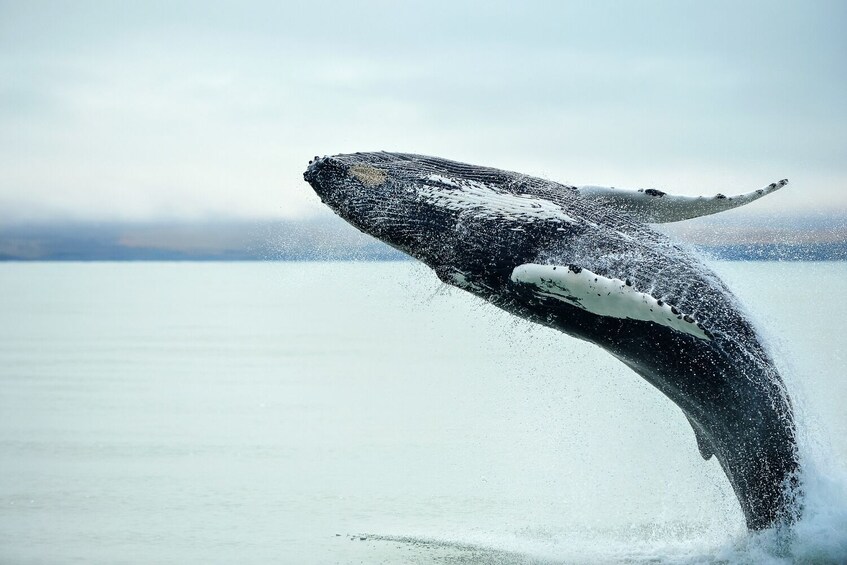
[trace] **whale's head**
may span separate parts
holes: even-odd
[[[441,159],[405,154],[383,153],[358,153],[317,158],[310,162],[304,176],[324,203],[352,225],[427,264],[445,281],[460,286],[468,282],[509,276],[513,268],[537,254],[541,246],[553,235],[559,238],[574,225],[574,221],[560,205],[531,192],[522,184],[524,177],[504,171],[466,165]]]

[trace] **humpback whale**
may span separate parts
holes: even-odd
[[[567,185],[512,172],[413,154],[374,152],[321,157],[311,160],[303,176],[324,203],[350,224],[430,266],[442,281],[473,294],[510,313],[599,346],[624,363],[679,406],[692,428],[702,458],[716,457],[731,484],[750,530],[761,530],[790,522],[797,517],[799,502],[799,466],[793,410],[784,382],[739,302],[721,280],[697,256],[647,224],[686,220],[742,206],[783,187],[786,179],[748,193],[731,196],[687,197],[652,189],[641,190]]]

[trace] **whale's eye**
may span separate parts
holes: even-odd
[[[387,176],[385,172],[372,166],[358,164],[350,167],[348,171],[349,175],[353,177],[367,187],[374,187],[383,184]]]

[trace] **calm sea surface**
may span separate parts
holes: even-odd
[[[808,517],[786,538],[746,535],[738,505],[716,461],[700,459],[692,431],[678,408],[601,349],[511,317],[462,292],[444,287],[429,270],[411,263],[0,263],[0,563],[427,563],[792,562],[827,563],[847,559],[847,331],[847,263],[718,263],[713,265],[748,306],[780,362],[801,415],[808,474]]]

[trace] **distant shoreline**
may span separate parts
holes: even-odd
[[[109,262],[400,262],[414,259],[389,248],[366,253],[350,252],[320,256],[317,252],[298,255],[275,257],[246,254],[207,254],[169,253],[154,249],[139,249],[132,253],[118,252],[111,254],[67,254],[26,257],[5,254],[0,256],[0,262],[5,263],[15,262],[22,263],[51,262]],[[847,245],[806,245],[788,246],[776,244],[771,245],[764,244],[752,246],[745,245],[712,247],[692,246],[698,251],[716,260],[733,261],[821,262],[847,261]]]
[[[82,262],[105,261],[125,262],[140,261],[398,261],[409,259],[404,254],[357,230],[336,217],[297,220],[243,220],[188,222],[81,222],[0,225],[0,261],[78,261]],[[696,220],[674,224],[663,224],[660,228],[674,239],[716,259],[736,261],[847,261],[847,218],[793,218],[783,218],[772,221],[743,219],[738,217],[734,223]]]

